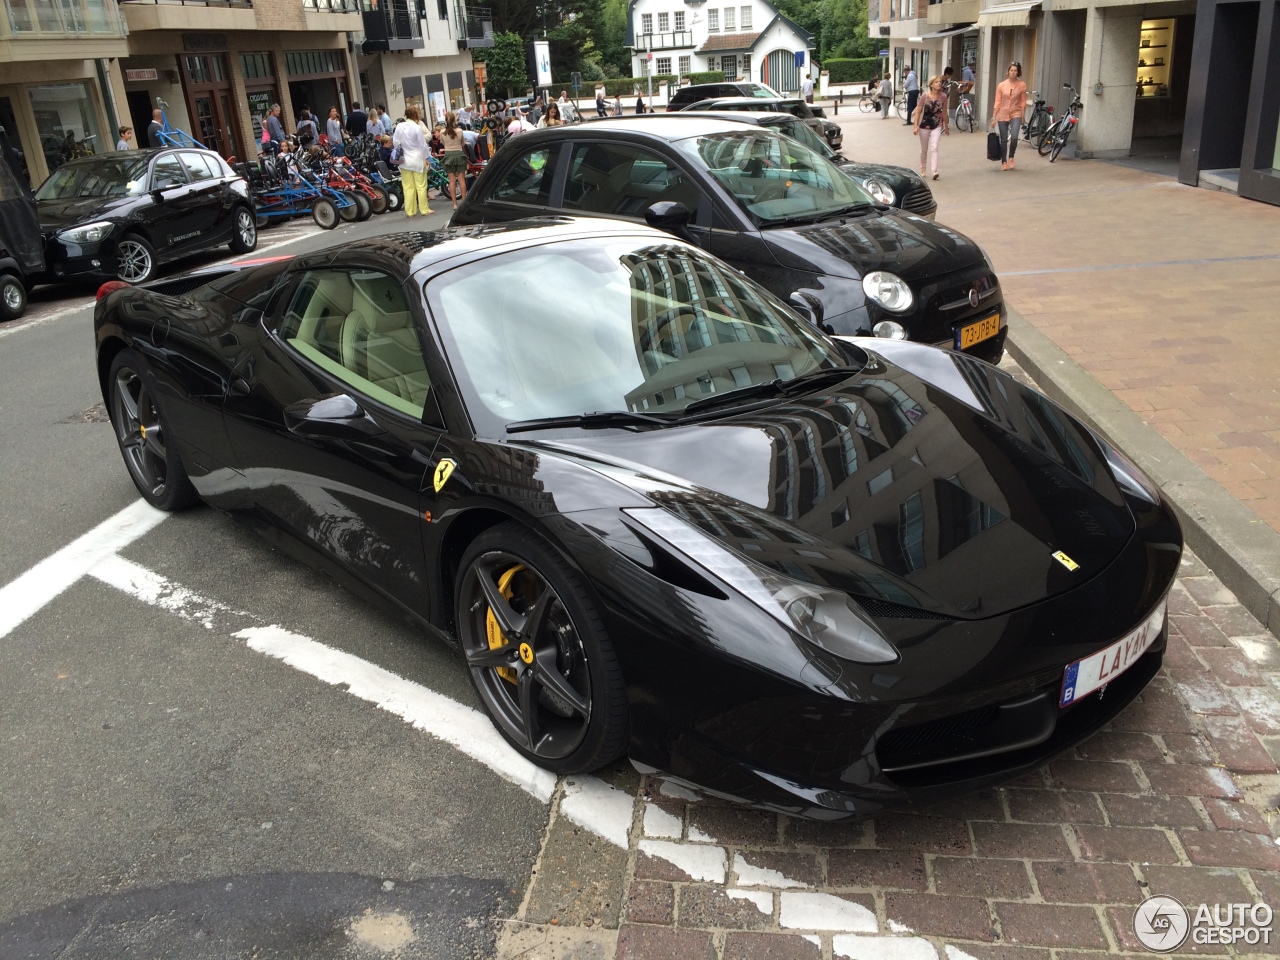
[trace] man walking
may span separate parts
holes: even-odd
[[[599,87],[596,92],[596,102],[597,116],[604,117],[608,115],[607,111],[604,87]]]
[[[919,97],[919,85],[917,75],[913,67],[909,67],[904,80],[904,91],[906,95],[906,102],[907,118],[903,125],[912,125],[914,113]]]
[[[814,83],[812,79],[811,73],[807,73],[801,85],[801,89],[802,95],[805,101],[810,104],[814,102]]]

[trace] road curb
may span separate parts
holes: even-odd
[[[1280,637],[1280,535],[1131,410],[1022,315],[1010,308],[1008,351],[1050,397],[1066,406],[1129,455],[1158,484],[1172,504],[1182,524],[1186,542],[1252,614],[1274,634]]]

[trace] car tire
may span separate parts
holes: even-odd
[[[117,268],[116,273],[117,279],[135,285],[141,284],[153,279],[157,271],[156,253],[151,244],[138,233],[128,233],[116,245]]]
[[[386,213],[390,209],[388,191],[380,186],[374,185],[369,188],[374,195],[370,198],[372,205],[372,211],[374,215],[380,215]]]
[[[133,350],[124,349],[114,358],[108,374],[108,412],[126,467],[135,486],[146,501],[158,509],[170,512],[185,509],[200,500],[185,470],[173,435],[159,402],[158,384]]]
[[[246,207],[238,207],[233,217],[232,238],[228,246],[233,254],[244,254],[249,253],[256,249],[257,241],[257,224],[255,215]]]
[[[321,197],[313,202],[311,212],[313,220],[321,229],[332,230],[339,224],[340,218],[338,209],[331,199]]]
[[[563,775],[594,770],[621,756],[628,744],[628,711],[622,672],[586,585],[553,548],[522,525],[508,521],[483,532],[464,552],[455,586],[458,633],[471,680],[498,731],[520,753],[539,766]]]
[[[1,274],[0,279],[0,321],[7,321],[17,319],[24,314],[27,304],[27,292],[24,284],[21,279],[11,274]]]

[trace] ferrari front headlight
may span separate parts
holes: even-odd
[[[868,664],[879,664],[897,661],[899,654],[848,595],[833,588],[794,580],[735,553],[697,528],[662,508],[630,508],[622,512],[725,586],[749,600],[784,626],[819,648],[845,660]]]

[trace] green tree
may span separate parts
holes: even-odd
[[[473,50],[473,60],[487,63],[487,76],[486,89],[492,95],[499,93],[509,96],[521,94],[529,85],[524,41],[518,34],[509,32],[495,32],[493,48]]]

